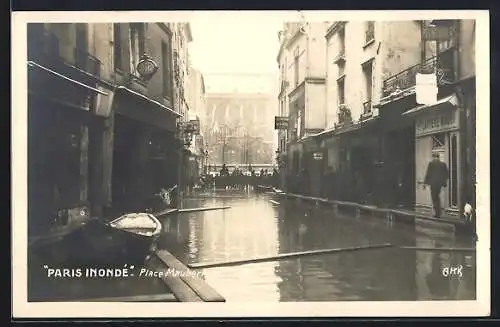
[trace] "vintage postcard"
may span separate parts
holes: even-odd
[[[13,232],[13,317],[83,317],[458,316],[486,316],[490,310],[489,95],[489,15],[487,11],[200,11],[184,12],[14,12],[12,30]]]

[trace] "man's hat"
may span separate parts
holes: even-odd
[[[432,157],[437,158],[439,158],[439,153],[437,152],[433,152],[432,155]]]

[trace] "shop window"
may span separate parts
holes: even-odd
[[[437,133],[439,134],[432,135],[432,148],[434,149],[443,148],[445,145],[445,137],[444,133]]]

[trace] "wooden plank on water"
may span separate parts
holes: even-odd
[[[219,210],[223,210],[231,208],[230,206],[222,206],[220,207],[215,207],[197,208],[193,208],[179,209],[178,212],[180,213],[193,212],[204,211]]]
[[[178,302],[178,301],[174,294],[170,293],[160,294],[138,295],[133,296],[115,297],[91,298],[78,300],[78,302]]]
[[[444,223],[456,225],[462,225],[466,224],[462,221],[457,219],[441,218],[431,217],[427,215],[421,213],[408,211],[396,210],[392,209],[394,210],[387,210],[389,211],[396,215],[407,216],[413,217],[417,219],[420,219],[434,222],[439,223]]]
[[[152,214],[157,217],[158,217],[175,213],[179,212],[178,211],[178,209],[174,208],[168,208],[170,209],[163,210],[159,212],[155,213]]]
[[[333,205],[337,205],[340,207],[346,207],[357,208],[368,211],[380,213],[392,213],[397,216],[403,216],[408,217],[414,219],[418,219],[425,220],[437,223],[445,224],[460,225],[465,225],[465,222],[457,219],[441,218],[430,217],[430,216],[420,213],[412,211],[406,211],[393,209],[383,208],[379,208],[374,206],[359,204],[359,203],[343,201],[333,200],[326,200],[321,198],[306,196],[291,193],[287,193],[283,195],[286,197],[291,197],[305,200],[325,202]]]
[[[181,278],[172,276],[172,275],[164,273],[160,279],[167,285],[177,299],[182,302],[203,302],[203,299],[186,284]],[[153,258],[148,261],[147,268],[152,271],[161,272],[159,271],[167,272],[169,267],[161,260],[157,256],[153,256]]]
[[[372,245],[343,248],[326,249],[306,251],[282,254],[271,256],[232,261],[228,262],[200,263],[192,264],[188,266],[191,268],[207,268],[222,267],[231,266],[254,263],[266,262],[271,261],[275,261],[299,257],[317,255],[337,253],[353,252],[353,251],[373,249],[378,249],[392,247],[394,246],[391,244],[382,244],[378,245]]]
[[[446,248],[426,247],[419,247],[405,246],[401,246],[398,248],[405,249],[418,251],[433,252],[476,252],[476,248]]]
[[[156,256],[162,261],[169,267],[181,273],[179,277],[186,284],[202,299],[206,302],[225,302],[225,299],[211,287],[199,277],[190,275],[189,272],[190,269],[181,262],[174,256],[169,252],[165,250],[160,250],[156,252]],[[187,275],[183,275],[182,273],[188,273]]]

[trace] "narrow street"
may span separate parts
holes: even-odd
[[[331,248],[340,248],[388,243],[405,246],[434,247],[468,247],[470,241],[456,237],[450,226],[416,221],[415,228],[404,223],[390,225],[383,218],[360,216],[334,215],[331,209],[311,206],[291,200],[277,199],[270,195],[257,195],[240,191],[219,191],[213,195],[197,195],[185,200],[185,207],[231,206],[230,210],[198,212],[168,216],[162,220],[164,231],[160,241],[160,246],[169,250],[186,264],[229,261],[301,251]],[[459,252],[446,253],[391,248],[387,249],[362,250],[352,253],[328,254],[295,259],[218,268],[202,269],[207,282],[229,301],[336,301],[359,300],[369,301],[442,300],[473,300],[475,296],[475,255]],[[455,267],[463,265],[463,277],[453,276],[443,277],[441,268],[446,267]]]
[[[122,302],[265,302],[477,300],[476,278],[488,264],[476,263],[476,242],[486,240],[476,222],[487,223],[489,218],[476,200],[488,198],[477,194],[476,157],[476,127],[476,21],[459,16],[445,19],[416,15],[412,20],[361,20],[353,16],[337,22],[334,15],[321,19],[298,12],[289,16],[221,14],[200,11],[183,20],[142,22],[138,19],[103,22],[35,22],[27,24],[27,85],[22,87],[27,97],[27,214],[20,210],[27,222],[28,259],[12,265],[28,269],[28,302],[59,301]]]

